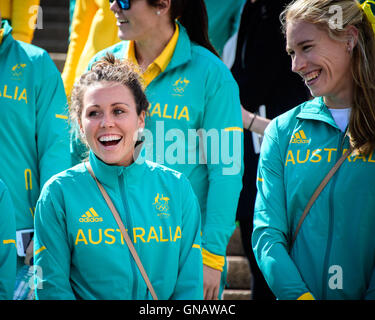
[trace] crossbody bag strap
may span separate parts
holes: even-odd
[[[145,270],[142,264],[135,248],[125,228],[117,210],[116,209],[108,194],[102,185],[97,179],[95,175],[89,162],[86,162],[86,167],[90,174],[96,182],[103,196],[115,219],[119,227],[123,237],[137,265],[146,284],[154,300],[159,300]]]
[[[305,208],[303,213],[299,221],[296,229],[293,236],[290,246],[290,250],[292,248],[302,224],[310,210],[315,201],[318,197],[329,181],[333,176],[345,160],[351,153],[352,152],[352,148],[350,147],[340,158],[336,163],[331,169],[314,192]]]

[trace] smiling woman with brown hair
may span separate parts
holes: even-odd
[[[362,5],[353,0],[295,0],[287,7],[282,15],[287,41],[287,50],[292,60],[292,70],[300,75],[315,99],[304,103],[273,120],[266,130],[259,163],[257,184],[258,192],[255,209],[252,243],[257,261],[270,287],[278,299],[375,299],[375,244],[373,233],[375,226],[375,190],[372,185],[375,174],[375,159],[373,155],[375,143],[375,37],[372,24],[373,14],[367,9],[371,0]],[[335,20],[334,14],[340,15],[340,19]]]
[[[104,60],[95,64],[90,71],[81,76],[73,88],[71,104],[71,116],[78,120],[82,136],[90,148],[89,161],[78,165],[53,177],[46,183],[36,207],[35,222],[35,265],[43,271],[43,276],[36,289],[36,299],[110,299],[118,300],[181,299],[203,299],[203,273],[200,231],[200,211],[197,199],[187,178],[180,173],[149,161],[138,163],[136,147],[138,133],[144,126],[148,101],[142,89],[139,76],[129,63],[119,61],[108,55]]]
[[[150,103],[150,115],[144,127],[153,136],[149,139],[145,138],[146,150],[156,151],[147,154],[147,158],[183,173],[188,177],[198,198],[202,214],[202,248],[204,268],[204,295],[206,299],[216,299],[221,296],[226,279],[226,249],[230,238],[235,228],[235,214],[242,183],[242,154],[243,132],[238,87],[229,70],[219,58],[208,38],[208,29],[206,8],[203,0],[111,0],[111,8],[117,20],[119,38],[123,41],[99,53],[92,61],[99,59],[107,52],[111,52],[119,59],[128,59],[140,68],[146,88],[146,94]],[[219,142],[216,146],[210,140],[199,137],[202,132],[217,134]],[[168,151],[177,145],[182,146],[181,158],[169,157]],[[189,139],[189,132],[197,133],[194,139]],[[173,132],[171,139],[166,135]],[[175,142],[183,135],[182,141]],[[163,145],[160,149],[154,146]],[[216,156],[220,157],[217,162]]]

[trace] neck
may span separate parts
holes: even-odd
[[[329,108],[338,109],[351,108],[353,103],[353,87],[352,83],[351,83],[340,90],[339,89],[337,94],[328,95],[323,97],[324,102]]]
[[[138,63],[142,70],[146,70],[149,65],[160,55],[172,37],[174,33],[174,25],[168,24],[168,28],[161,28],[155,33],[154,33],[145,39],[141,40],[134,40],[135,48],[135,53]]]
[[[323,100],[325,104],[328,108],[337,109],[342,109],[351,108],[352,106],[352,100],[344,99],[337,99],[330,97],[323,97]]]

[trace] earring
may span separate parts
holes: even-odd
[[[161,12],[158,10],[157,12],[156,10],[156,15],[158,15],[159,16]]]
[[[143,128],[139,128],[137,131],[137,141],[142,141],[143,136],[144,138],[143,132]]]
[[[348,41],[347,46],[347,52],[350,53],[351,53],[352,49],[350,44]]]

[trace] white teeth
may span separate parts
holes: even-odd
[[[127,23],[130,21],[123,19],[118,19],[118,22],[121,23]]]
[[[306,82],[308,82],[315,79],[319,76],[321,72],[319,71],[315,71],[313,72],[312,72],[304,76]]]
[[[103,136],[99,138],[100,143],[101,142],[116,141],[121,139],[121,136],[117,135],[109,135],[107,136]]]

